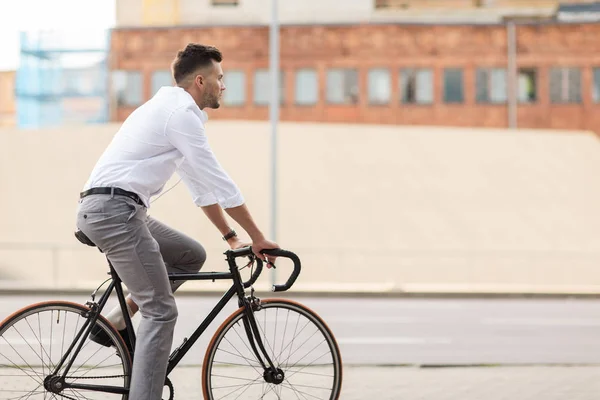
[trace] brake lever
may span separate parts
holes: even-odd
[[[272,265],[270,266],[275,269],[277,268],[275,264],[272,262],[268,260],[266,261],[268,265]]]

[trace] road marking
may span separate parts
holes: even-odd
[[[404,344],[408,345],[421,344],[451,344],[453,339],[444,337],[433,337],[429,338],[423,337],[349,337],[347,338],[338,338],[337,340],[339,344],[354,344],[369,345],[376,344],[380,345],[385,344]]]
[[[538,326],[600,326],[600,319],[587,319],[565,318],[546,318],[524,317],[522,318],[481,318],[480,323],[487,325],[515,325]]]
[[[378,317],[356,316],[328,316],[325,320],[329,323],[335,322],[338,323],[361,323],[363,324],[386,323],[411,324],[419,322],[423,322],[425,319],[421,318],[421,319],[410,317]]]

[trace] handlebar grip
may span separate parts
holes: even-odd
[[[234,258],[248,256],[254,255],[251,247],[249,246],[246,247],[245,247],[233,250],[228,250],[224,253],[227,254],[229,258],[230,256]]]
[[[288,258],[292,260],[294,264],[294,268],[292,273],[285,284],[279,285],[273,285],[272,290],[274,292],[279,292],[288,290],[295,282],[301,271],[301,263],[299,257],[295,254],[293,252],[281,249],[267,249],[261,252],[264,254],[277,257]]]
[[[301,271],[301,263],[299,257],[293,252],[281,249],[264,249],[261,254],[284,258],[288,258],[293,261],[294,268],[292,273],[285,284],[279,285],[273,285],[272,291],[277,292],[285,291],[291,288],[291,287],[295,282]],[[227,250],[225,253],[230,264],[230,266],[235,266],[235,258],[249,256],[253,256],[253,252],[251,246],[233,250]],[[245,289],[255,283],[262,271],[263,267],[263,261],[256,256],[255,260],[257,264],[256,270],[248,281],[243,283]]]
[[[244,288],[247,288],[254,284],[260,275],[262,271],[263,267],[263,263],[261,259],[257,258],[255,258],[256,264],[256,269],[249,280],[248,281],[243,283]]]

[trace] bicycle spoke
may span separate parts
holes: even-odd
[[[293,346],[293,344],[296,338],[297,337],[301,334],[308,325],[310,322],[310,320],[307,320],[306,324],[304,325],[300,331],[296,334],[298,323],[299,325],[300,320],[300,316],[299,314],[296,329],[292,338],[291,342],[283,349],[282,350],[280,354],[284,354],[283,353],[289,346],[290,350],[290,353],[287,358],[285,362],[286,364],[293,354],[292,352]]]
[[[333,375],[325,374],[321,374],[310,372],[301,372],[302,370],[303,369],[309,366],[313,365],[314,364],[311,364],[304,366],[302,369],[294,371],[289,368],[286,368],[286,372],[291,372],[294,374],[299,373],[305,375],[319,376],[332,378],[335,376]],[[329,364],[322,364],[325,365],[332,365],[332,363],[327,363]]]
[[[289,355],[285,362],[287,365],[287,363],[293,354],[294,354],[312,338],[315,334],[319,332],[320,331],[315,331],[312,335],[303,342],[294,352]],[[317,347],[326,340],[324,338],[323,342],[319,343],[317,346]]]
[[[287,327],[289,319],[290,310],[288,308],[287,312],[286,321],[284,328],[284,332],[282,336],[281,346],[282,352],[277,356],[278,364],[279,365],[280,365],[279,360],[279,358],[283,351],[285,339],[285,335],[287,331]]]
[[[267,338],[266,329],[262,330],[264,329],[257,323],[257,325],[259,329],[263,334],[264,338],[263,343],[266,344],[271,351],[271,356],[273,357],[272,361],[273,361],[275,365],[278,365],[277,359],[275,355],[275,350],[271,346]],[[266,320],[265,323],[266,325]]]
[[[78,371],[93,357],[98,354],[102,349],[103,348],[99,348],[82,363],[82,365],[77,367],[71,374],[75,374]],[[112,356],[113,355],[109,353],[109,355],[103,360],[95,366],[90,369],[86,373],[86,374],[90,372],[92,369],[97,367],[102,363]],[[82,351],[87,345],[87,344],[91,343],[91,341],[89,341],[82,347]]]
[[[305,358],[314,350],[322,344],[324,342],[322,342],[318,344],[306,354],[295,363],[287,368],[292,368],[299,364],[301,360],[302,361]],[[319,359],[325,355],[330,354],[329,350],[328,352],[327,352],[316,359]],[[311,363],[307,364],[310,365],[310,364]]]
[[[256,384],[260,383],[256,381],[259,381],[260,377],[254,380],[253,383],[245,385],[239,385],[237,386],[241,386],[236,389],[230,392],[224,396],[216,400],[220,400],[224,399],[232,394],[233,394],[239,390],[243,387],[246,387],[246,389],[240,393],[240,395],[244,393],[252,384]]]
[[[233,329],[236,334],[240,340],[244,345],[250,354],[254,355],[255,356],[253,351],[247,342],[249,340],[246,334],[245,339],[242,337],[234,326]],[[259,364],[262,367],[258,361],[259,360],[256,360],[258,365]],[[228,343],[229,343],[234,347],[229,341],[228,339]],[[244,329],[244,334],[246,333]]]
[[[13,350],[29,368],[29,372],[30,371],[35,374],[39,374],[21,355],[3,336],[4,341],[10,346]],[[5,358],[17,368],[25,372],[28,370],[21,368],[7,357],[3,354],[1,355]],[[30,377],[35,380],[31,375],[27,374]]]
[[[40,360],[43,367],[43,360],[33,347],[31,345],[27,339],[23,336],[17,328],[13,326],[12,328],[16,331],[25,343],[33,352]],[[15,353],[19,353],[14,348],[9,342],[9,346],[11,346],[15,352]],[[21,358],[27,365],[31,367],[23,358]],[[19,355],[20,357],[20,352]]]
[[[237,354],[221,349],[218,350],[221,351],[221,352],[232,355],[232,356],[240,358],[247,362],[247,366],[248,365],[255,369],[260,375],[261,372],[255,368],[260,367],[260,365],[253,365],[252,366],[251,361],[253,362],[255,361],[246,357],[245,357],[238,352],[238,354]]]
[[[324,400],[324,398],[315,396],[307,392],[301,391],[294,387],[298,385],[292,385],[292,384],[288,382],[288,386],[283,386],[291,390],[296,393],[298,393],[303,396],[302,397],[306,399],[305,395],[309,396],[312,398],[320,400]],[[328,388],[327,388],[328,390],[330,389]]]
[[[23,395],[16,397],[12,397],[5,399],[8,400],[18,400],[31,397],[31,395],[40,393],[44,393],[44,390],[37,391],[37,387],[36,389],[30,391]],[[20,393],[24,391],[10,390],[2,390],[2,392],[18,392]]]

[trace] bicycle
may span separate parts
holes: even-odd
[[[171,352],[164,384],[168,389],[168,400],[174,400],[174,387],[168,376],[231,299],[237,296],[239,307],[217,329],[207,347],[202,366],[202,390],[204,399],[339,399],[342,383],[342,362],[339,348],[334,336],[323,320],[313,311],[300,303],[282,298],[259,299],[255,295],[254,284],[262,272],[263,263],[248,247],[224,252],[230,272],[169,273],[169,280],[232,280],[232,285],[191,335]],[[47,301],[26,306],[6,318],[0,325],[0,373],[11,380],[0,392],[1,399],[67,398],[71,400],[116,398],[127,399],[135,347],[135,331],[128,313],[124,312],[127,334],[132,347],[130,352],[120,332],[100,314],[114,290],[122,310],[126,310],[124,290],[120,279],[107,257],[110,277],[95,290],[85,305],[66,301]],[[265,254],[292,260],[295,268],[284,285],[273,285],[272,290],[278,292],[289,290],[300,274],[301,264],[297,255],[288,250],[266,250]],[[93,328],[105,331],[112,343],[106,347],[87,338]],[[84,244],[96,247],[80,230],[74,234]],[[239,270],[250,267],[250,279],[244,283]],[[98,301],[94,301],[98,291],[106,282],[110,282]],[[236,260],[247,256],[249,262],[243,267],[238,267]],[[286,341],[285,334],[293,331],[292,339]],[[283,340],[275,336],[283,331]]]

